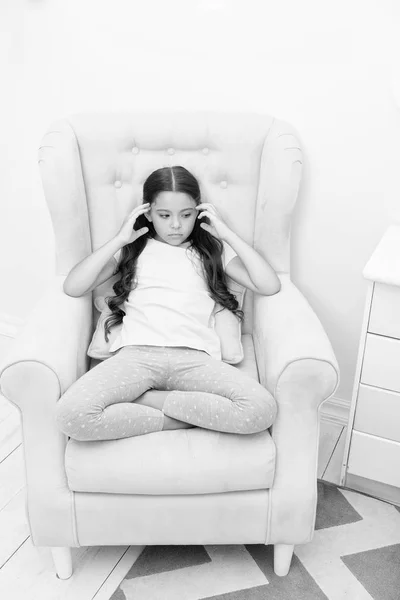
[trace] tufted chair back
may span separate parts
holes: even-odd
[[[264,256],[276,271],[282,273],[290,273],[290,221],[301,177],[302,157],[296,131],[287,123],[262,114],[204,112],[127,113],[77,114],[53,123],[44,137],[39,152],[39,160],[45,195],[52,218],[56,242],[56,274],[66,275],[73,266],[116,234],[126,214],[142,202],[142,185],[151,172],[163,166],[183,165],[199,179],[203,201],[214,204],[229,227]],[[246,293],[244,334],[252,331],[252,292]]]

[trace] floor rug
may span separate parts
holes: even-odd
[[[257,545],[155,546],[146,547],[112,596],[111,600],[302,600],[400,600],[400,508],[368,496],[319,481],[317,514],[314,538],[309,544],[296,546],[289,573],[285,578],[273,574],[273,546]]]

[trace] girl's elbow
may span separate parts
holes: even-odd
[[[280,292],[282,286],[281,285],[281,281],[279,277],[277,275],[276,278],[275,284],[273,287],[272,291],[270,291],[270,295],[274,295]]]
[[[280,292],[281,288],[281,281],[279,277],[276,273],[272,273],[264,282],[264,286],[260,289],[259,293],[263,295],[269,296],[274,295]]]
[[[72,286],[68,280],[65,280],[63,286],[63,290],[65,294],[71,297],[77,297],[75,298],[82,296],[83,294],[82,292],[77,290]]]
[[[282,288],[281,284],[280,279],[277,284],[276,289],[273,293],[274,294],[276,294],[280,292],[281,290],[281,286]]]
[[[273,287],[270,286],[268,289],[263,290],[259,290],[258,292],[260,295],[269,296],[275,295],[280,292],[281,288],[281,284],[279,280],[279,283],[278,283]]]
[[[75,298],[80,296],[80,294],[74,293],[70,290],[64,286],[63,290],[65,294],[69,296],[70,297],[75,297]]]
[[[279,289],[270,290],[266,293],[262,294],[268,296],[272,296],[278,294],[280,291],[280,286]]]
[[[71,296],[72,296],[72,294],[67,281],[66,279],[63,284],[63,291],[66,295]]]

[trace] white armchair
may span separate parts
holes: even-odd
[[[264,115],[212,113],[142,113],[78,114],[54,123],[44,138],[39,154],[41,174],[55,233],[57,256],[56,277],[36,306],[23,332],[17,339],[0,376],[1,392],[21,410],[26,477],[27,515],[33,545],[51,547],[58,576],[65,579],[72,575],[71,547],[100,545],[231,544],[274,544],[274,571],[279,575],[287,575],[295,545],[309,542],[313,537],[317,499],[317,466],[321,404],[334,394],[339,382],[339,369],[332,347],[317,316],[290,278],[290,221],[301,177],[302,156],[297,136],[291,125]],[[144,179],[157,167],[178,164],[185,166],[199,179],[204,199],[214,203],[229,226],[268,260],[281,279],[281,292],[270,297],[246,292],[242,336],[245,358],[237,367],[260,381],[277,398],[278,416],[270,430],[250,435],[228,434],[195,427],[109,441],[80,442],[67,438],[55,425],[55,406],[62,393],[91,366],[86,353],[97,316],[91,294],[77,299],[69,297],[61,291],[64,278],[73,266],[115,234],[125,214],[141,201],[140,192]]]

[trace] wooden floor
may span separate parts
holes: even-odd
[[[132,565],[143,550],[143,546],[121,546],[78,548],[72,548],[74,573],[69,580],[62,581],[56,577],[49,549],[34,547],[31,542],[25,515],[24,469],[23,464],[19,415],[18,410],[0,395],[0,598],[6,600],[104,600],[110,597]],[[338,483],[344,447],[345,427],[335,423],[322,420],[318,469],[318,478],[329,482]]]

